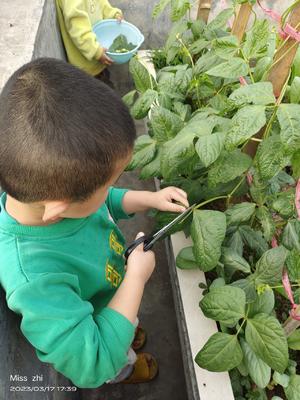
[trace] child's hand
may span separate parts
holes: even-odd
[[[153,198],[151,204],[152,207],[157,209],[161,211],[178,212],[183,212],[189,205],[186,192],[181,189],[176,187],[171,186],[161,190],[157,192],[153,193]],[[174,200],[182,204],[183,205],[179,205],[171,201]]]
[[[139,280],[144,286],[152,274],[154,270],[155,266],[155,255],[153,251],[149,250],[145,252],[143,249],[143,243],[142,243],[134,249],[128,258],[127,262],[126,271],[126,276],[131,276],[134,280]],[[141,231],[136,237],[136,239],[144,235]]]
[[[98,59],[99,62],[106,65],[110,65],[114,62],[113,61],[111,58],[107,56],[106,51],[108,50],[107,48],[103,48],[103,52],[102,56]]]
[[[118,13],[116,16],[117,22],[119,23],[123,22],[121,21],[124,20],[124,16],[123,15]]]

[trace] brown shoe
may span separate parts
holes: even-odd
[[[147,340],[147,335],[145,330],[139,325],[138,326],[135,331],[135,336],[131,346],[134,351],[137,351],[141,349],[145,344]]]
[[[155,358],[151,354],[147,353],[137,353],[137,359],[133,367],[133,371],[129,377],[119,383],[131,384],[148,382],[152,380],[157,376],[158,372],[158,364]]]

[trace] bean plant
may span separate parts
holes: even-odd
[[[234,8],[225,9],[207,24],[200,20],[192,20],[185,14],[191,5],[189,1],[173,1],[170,15],[175,22],[163,47],[152,51],[156,72],[155,76],[150,73],[143,60],[136,57],[131,60],[130,69],[136,88],[123,97],[135,119],[147,118],[148,132],[137,139],[132,160],[127,170],[139,169],[140,179],[159,178],[162,186],[176,185],[187,192],[190,204],[194,204],[192,214],[177,228],[190,235],[194,245],[182,249],[176,259],[177,266],[183,269],[198,268],[206,273],[208,285],[202,285],[204,295],[199,305],[205,316],[217,321],[219,331],[211,336],[195,358],[196,364],[210,371],[230,371],[236,399],[300,399],[300,370],[297,364],[297,352],[300,348],[300,330],[296,322],[290,330],[285,329],[291,319],[299,318],[296,304],[300,301],[300,185],[298,181],[300,172],[300,52],[296,54],[289,76],[279,96],[275,99],[272,83],[267,80],[269,72],[276,62],[273,58],[289,38],[277,32],[277,27],[268,19],[254,19],[241,42],[230,32],[230,20],[234,15]],[[158,225],[163,225],[175,216],[171,213],[156,212]],[[154,9],[155,16],[171,2],[167,0],[159,3]],[[289,300],[293,308],[289,317]],[[294,8],[292,4],[285,16]]]

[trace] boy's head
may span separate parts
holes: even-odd
[[[117,94],[101,82],[72,66],[56,59],[44,58],[29,62],[13,74],[5,86],[0,97],[0,186],[12,197],[22,203],[55,202],[63,200],[74,203],[87,201],[104,188],[111,184],[123,170],[130,159],[136,134],[134,124],[127,108]]]

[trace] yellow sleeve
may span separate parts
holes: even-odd
[[[85,10],[85,4],[84,0],[61,0],[62,9],[66,28],[72,40],[75,45],[86,59],[90,60],[94,59],[98,60],[103,53],[103,50],[98,41],[96,36],[92,30],[92,26],[87,12]]]
[[[108,0],[98,0],[100,1],[100,5],[102,9],[104,19],[108,19],[115,18],[117,14],[118,14],[122,15],[122,11],[119,9],[111,6]]]

